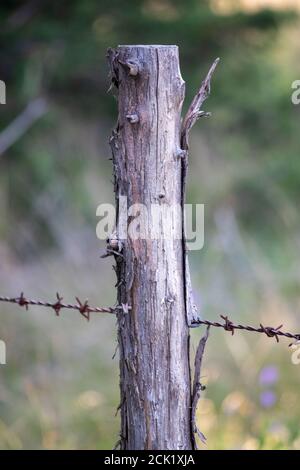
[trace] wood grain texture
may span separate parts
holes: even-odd
[[[122,243],[122,256],[115,256],[118,281],[118,303],[132,306],[130,312],[118,312],[118,336],[120,355],[121,421],[121,449],[192,449],[191,422],[191,388],[189,354],[189,332],[186,317],[184,275],[184,241],[174,235],[182,230],[182,212],[178,211],[171,226],[166,218],[160,217],[158,239],[122,239],[117,225],[117,232]],[[179,69],[178,47],[174,46],[159,46],[120,46],[109,54],[113,81],[118,89],[118,122],[111,138],[113,157],[117,211],[120,216],[119,196],[128,196],[128,206],[142,202],[148,208],[153,204],[182,207],[182,153],[180,147],[181,109],[184,97],[185,87]],[[149,229],[155,222],[149,215],[147,222]]]

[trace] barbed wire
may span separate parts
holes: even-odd
[[[120,309],[126,312],[130,309],[125,303],[120,306],[110,307],[94,307],[89,305],[88,300],[86,300],[83,302],[77,297],[75,297],[77,304],[64,303],[63,298],[58,292],[56,295],[56,301],[54,302],[44,301],[25,298],[23,291],[18,297],[12,297],[0,296],[0,302],[4,302],[16,304],[22,307],[25,307],[27,311],[29,306],[38,306],[52,308],[57,316],[59,316],[61,309],[70,309],[77,310],[82,316],[88,320],[90,319],[90,313],[107,313],[114,314]]]
[[[24,307],[25,307],[27,311],[29,306],[38,306],[52,308],[57,316],[59,316],[61,309],[70,309],[77,310],[82,316],[88,320],[90,319],[90,313],[106,313],[115,314],[119,310],[120,310],[127,314],[131,307],[126,304],[118,305],[114,307],[94,307],[89,305],[88,300],[82,301],[76,296],[76,304],[64,303],[63,298],[58,292],[56,295],[56,302],[43,301],[25,298],[23,291],[18,297],[12,297],[0,296],[0,302],[12,303]],[[235,324],[226,315],[220,315],[223,321],[221,322],[206,320],[193,321],[193,325],[204,325],[217,328],[221,328],[229,332],[233,335],[236,330],[241,330],[249,332],[253,332],[263,334],[270,338],[275,338],[278,343],[280,337],[284,337],[298,341],[300,341],[300,333],[296,334],[280,330],[284,325],[280,325],[277,327],[265,326],[260,323],[260,327],[254,327],[249,325]]]

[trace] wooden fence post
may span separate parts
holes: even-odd
[[[110,140],[113,156],[117,218],[116,234],[109,240],[108,248],[115,257],[118,282],[118,302],[124,309],[118,313],[118,334],[120,361],[121,419],[120,449],[193,449],[194,443],[191,415],[192,399],[189,354],[189,332],[187,314],[187,272],[184,237],[178,236],[182,231],[183,215],[181,211],[184,199],[184,184],[187,161],[187,133],[192,124],[186,117],[185,131],[181,125],[181,110],[185,92],[185,85],[180,73],[177,46],[147,45],[121,46],[108,52],[112,81],[118,91],[118,122]],[[161,214],[156,218],[150,209],[154,207],[174,208],[172,222]],[[127,238],[121,225],[126,204],[129,211],[125,218],[129,232]],[[146,229],[146,236],[135,237],[129,235]],[[150,237],[151,228],[156,230],[156,235]],[[147,213],[143,213],[143,207],[147,208]]]

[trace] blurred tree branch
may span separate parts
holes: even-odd
[[[10,27],[15,28],[20,27],[27,23],[38,11],[47,2],[38,0],[32,0],[22,5],[18,8],[12,12],[12,14],[8,18],[8,23]]]

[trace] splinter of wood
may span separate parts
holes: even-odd
[[[201,106],[208,97],[210,93],[211,81],[212,76],[218,64],[220,59],[218,57],[213,63],[209,70],[208,74],[202,83],[199,90],[193,99],[189,108],[186,114],[182,124],[181,138],[182,142],[182,149],[188,150],[189,144],[188,139],[190,130],[198,119],[201,117],[206,117],[210,115],[210,113],[207,113],[201,110]]]
[[[129,75],[133,76],[133,77],[137,76],[140,71],[140,67],[141,68],[139,63],[132,60],[121,61],[119,58],[118,62],[125,67],[127,67]]]
[[[136,114],[127,114],[126,117],[128,121],[132,124],[139,122],[139,116]]]

